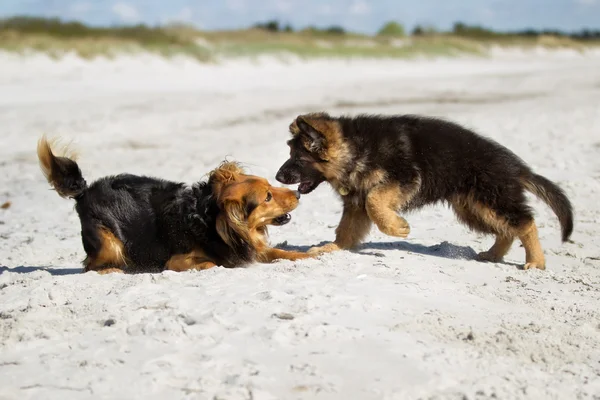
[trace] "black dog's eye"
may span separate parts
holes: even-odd
[[[271,201],[272,197],[272,195],[269,191],[267,194],[267,196],[265,202],[267,202]]]

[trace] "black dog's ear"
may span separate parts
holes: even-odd
[[[320,154],[324,153],[326,146],[326,139],[324,135],[309,124],[301,117],[296,118],[296,124],[300,131],[300,135],[304,136],[308,140],[306,140],[305,144],[308,150],[315,153]]]

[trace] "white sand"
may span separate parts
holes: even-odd
[[[598,399],[600,395],[600,230],[600,56],[589,54],[534,54],[505,54],[493,60],[401,61],[238,62],[203,67],[187,60],[160,61],[153,57],[87,62],[71,57],[58,63],[40,56],[24,58],[0,54],[0,203],[9,200],[13,205],[0,215],[0,317],[0,399],[138,398],[261,399]],[[88,180],[117,172],[145,173],[193,183],[226,156],[245,162],[252,172],[272,179],[287,155],[287,127],[296,114],[323,109],[336,113],[421,113],[451,118],[500,141],[525,159],[537,171],[562,185],[577,208],[573,242],[561,244],[557,219],[543,203],[534,200],[548,270],[523,271],[524,251],[517,243],[502,264],[486,264],[473,261],[475,253],[487,249],[493,239],[470,233],[443,206],[427,208],[407,217],[413,228],[409,240],[395,240],[374,230],[358,252],[341,252],[297,263],[285,262],[232,270],[217,268],[203,272],[102,276],[78,273],[84,255],[73,205],[50,191],[37,167],[35,144],[42,132],[72,139],[81,151],[80,164]],[[305,247],[333,239],[342,206],[325,184],[303,199],[289,225],[271,230],[272,242]]]

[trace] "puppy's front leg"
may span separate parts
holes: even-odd
[[[332,243],[328,243],[322,246],[310,248],[307,254],[316,255],[336,251],[342,249],[350,249],[356,246],[364,239],[371,229],[371,221],[364,207],[355,205],[346,200],[343,210],[342,217],[336,231],[336,240]]]
[[[395,213],[399,208],[408,203],[414,194],[414,190],[410,189],[402,192],[399,184],[391,183],[390,184],[378,186],[371,190],[367,196],[366,207],[369,217],[377,226],[381,232],[391,236],[406,238],[410,232],[410,227],[407,221]]]

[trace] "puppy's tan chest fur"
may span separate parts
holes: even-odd
[[[347,179],[337,179],[337,178],[330,180],[330,183],[334,189],[342,198],[349,199],[354,203],[360,202],[358,201],[362,199],[362,203],[369,192],[378,186],[386,182],[387,174],[381,169],[367,170],[363,163],[358,163],[354,169],[350,173],[346,175]]]

